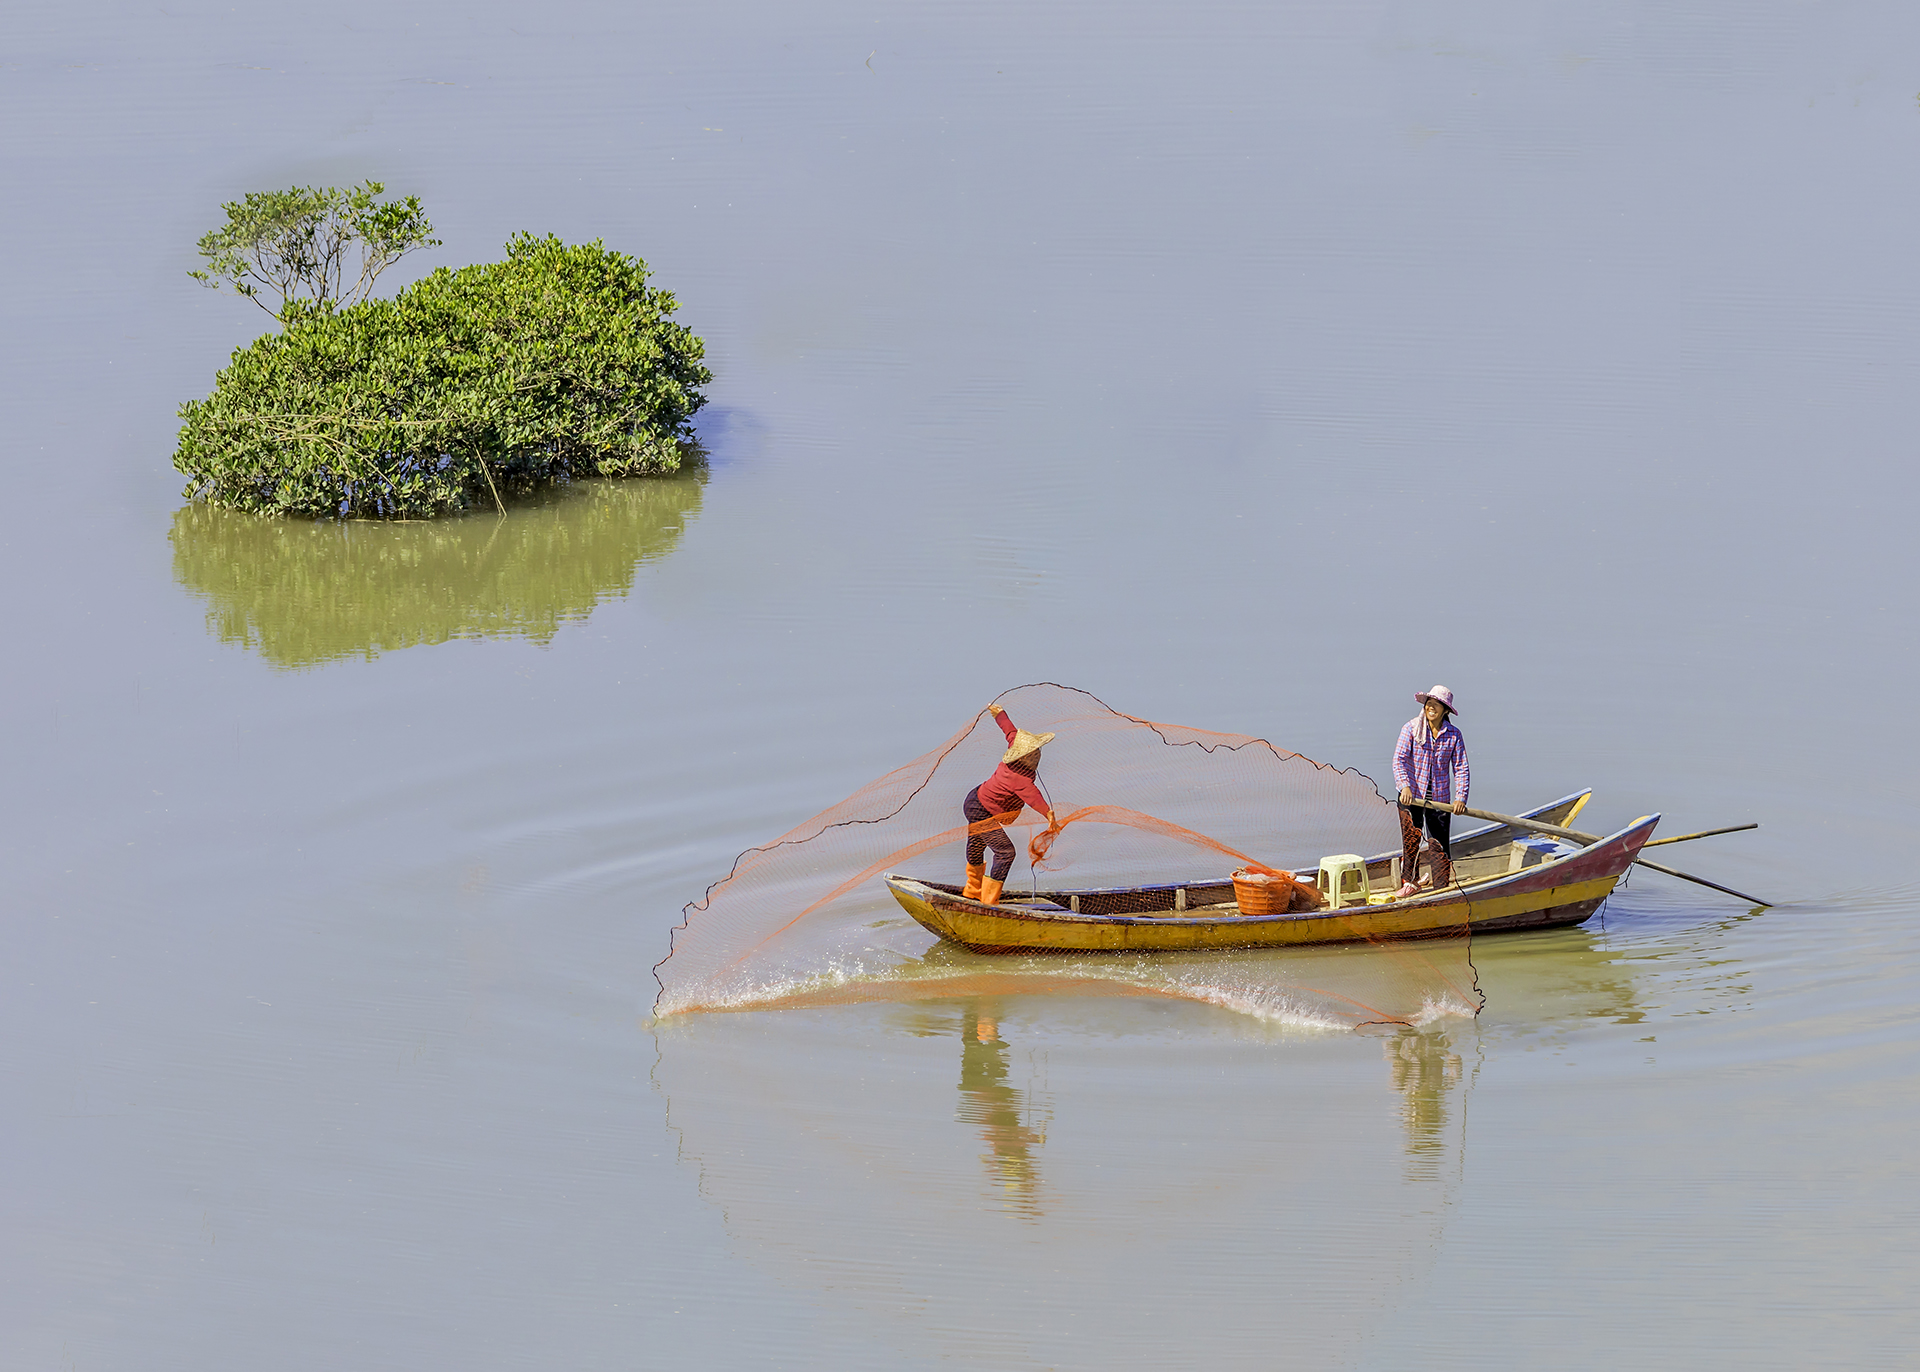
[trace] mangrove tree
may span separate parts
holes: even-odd
[[[602,246],[520,234],[508,242],[505,261],[436,271],[388,299],[286,298],[278,315],[283,327],[235,353],[207,399],[184,404],[175,466],[188,477],[186,496],[253,513],[416,519],[501,502],[509,491],[581,477],[661,475],[679,470],[709,373],[701,340],[673,319],[675,297],[649,286],[645,262]]]

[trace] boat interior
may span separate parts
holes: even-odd
[[[1105,916],[1119,915],[1154,918],[1201,918],[1239,915],[1231,879],[1207,882],[1069,890],[1046,889],[1019,891],[1010,885],[999,902],[1002,906]],[[1581,850],[1578,845],[1540,834],[1521,832],[1506,824],[1493,824],[1454,837],[1450,844],[1456,883],[1468,885],[1501,877]],[[1366,858],[1367,904],[1385,903],[1404,884],[1400,852]],[[1570,826],[1592,793],[1583,791],[1520,815],[1562,827]],[[951,895],[961,895],[960,885],[922,880],[924,887]],[[1315,874],[1304,869],[1298,874],[1309,881]],[[1358,900],[1350,896],[1347,908],[1358,908]]]

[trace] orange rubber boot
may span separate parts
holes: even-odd
[[[979,865],[968,865],[966,869],[967,877],[962,894],[965,899],[976,900],[980,897],[987,866],[983,863]]]
[[[1003,882],[990,877],[983,878],[979,900],[988,905],[994,905],[998,903],[1003,887]]]

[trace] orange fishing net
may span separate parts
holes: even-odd
[[[1001,827],[1025,841],[1003,901],[1150,884],[1225,882],[1236,869],[1253,882],[1297,871],[1310,884],[1324,855],[1348,853],[1372,857],[1399,850],[1396,808],[1366,775],[1321,764],[1256,738],[1147,721],[1117,712],[1083,691],[1048,683],[1019,687],[997,701],[1022,730],[1057,735],[1044,749],[1037,782],[1054,807],[1054,826],[1029,809],[1016,820],[967,821],[961,803],[998,766],[1007,741],[986,710],[945,742],[766,845],[748,850],[685,914],[660,965],[656,1014],[1030,991],[1185,997],[1211,1001],[1272,1019],[1337,1026],[1421,1022],[1444,1014],[1475,1014],[1480,1002],[1468,953],[1464,902],[1457,927],[1421,929],[1419,939],[1384,936],[1364,907],[1337,912],[1350,925],[1350,942],[1302,948],[1229,948],[1163,952],[978,953],[939,939],[906,915],[881,878],[892,873],[956,886],[963,881],[967,835]],[[1296,892],[1295,909],[1312,902]]]

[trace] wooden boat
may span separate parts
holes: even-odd
[[[964,898],[959,886],[889,874],[884,879],[901,906],[919,923],[942,938],[981,953],[1190,950],[1313,945],[1383,938],[1445,937],[1468,927],[1477,933],[1579,925],[1598,911],[1661,818],[1656,813],[1585,848],[1501,823],[1453,839],[1454,883],[1401,900],[1391,898],[1399,883],[1397,851],[1367,859],[1370,902],[1341,909],[1253,916],[1240,914],[1231,880],[1019,893],[1009,890],[995,906]],[[1592,793],[1586,790],[1518,816],[1568,827]]]

